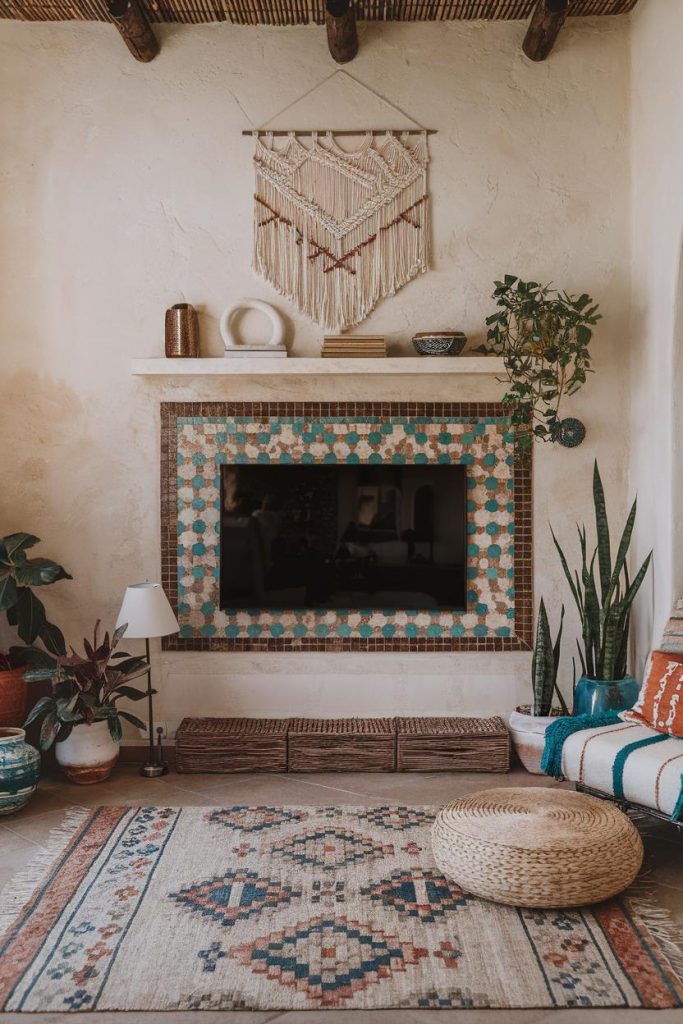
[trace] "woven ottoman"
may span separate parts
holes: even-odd
[[[644,857],[640,835],[630,820],[614,804],[576,792],[557,789],[529,787],[492,789],[469,795],[441,809],[432,827],[433,854],[439,869],[467,892],[511,906],[550,908],[581,906],[605,900],[624,890],[636,877]]]

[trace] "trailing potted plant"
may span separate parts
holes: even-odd
[[[6,652],[0,652],[0,726],[19,726],[24,719],[26,707],[26,685],[24,674],[28,665],[54,666],[54,657],[66,653],[64,638],[59,628],[48,620],[43,603],[35,594],[32,588],[49,585],[59,580],[73,578],[58,563],[46,558],[29,558],[25,552],[39,542],[38,537],[25,533],[16,533],[0,539],[0,612],[5,612],[9,626],[14,628],[26,646],[13,646]],[[38,640],[43,646],[35,646]]]
[[[512,421],[517,430],[517,443],[523,450],[535,439],[542,441],[558,441],[569,448],[579,444],[585,435],[585,426],[574,418],[560,419],[560,409],[563,398],[575,394],[585,382],[587,373],[591,372],[589,347],[593,326],[601,317],[590,295],[574,296],[534,282],[525,282],[512,275],[505,275],[503,281],[496,281],[493,296],[499,309],[487,318],[487,342],[476,350],[502,357],[507,375],[507,389],[502,402],[511,408]]]
[[[615,559],[612,564],[610,534],[603,486],[596,460],[593,475],[593,494],[597,543],[590,556],[587,550],[586,526],[577,527],[581,552],[581,571],[575,570],[572,575],[563,551],[551,529],[554,542],[580,617],[583,642],[577,644],[582,673],[575,690],[574,715],[626,710],[634,705],[639,692],[639,683],[627,673],[628,643],[631,611],[634,599],[646,575],[652,556],[650,552],[631,582],[626,562],[636,515],[637,500],[633,502],[620,540]],[[598,583],[595,577],[596,560],[598,568]]]
[[[510,716],[510,730],[516,753],[527,771],[541,775],[541,761],[544,745],[546,728],[559,715],[569,715],[569,711],[557,683],[564,615],[565,609],[562,605],[560,624],[554,644],[543,599],[541,599],[538,615],[536,635],[532,661],[532,681],[533,701],[531,705],[519,706]],[[553,695],[557,696],[559,707],[553,708]]]
[[[57,761],[69,780],[81,784],[97,783],[109,777],[117,760],[122,733],[121,718],[144,730],[145,724],[130,712],[119,709],[117,702],[122,698],[136,701],[144,699],[145,693],[127,684],[148,671],[146,659],[115,651],[127,625],[119,626],[110,640],[108,631],[100,644],[98,640],[99,621],[95,625],[93,643],[83,640],[85,656],[78,655],[71,647],[71,655],[57,656],[55,667],[31,668],[26,673],[27,680],[51,679],[52,694],[40,699],[29,714],[26,724],[41,717],[40,748],[47,751],[56,740],[55,751]]]

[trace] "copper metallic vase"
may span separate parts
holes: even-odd
[[[165,318],[165,355],[169,358],[199,357],[199,336],[197,312],[190,303],[178,303],[166,311]]]

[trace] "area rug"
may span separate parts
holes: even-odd
[[[0,1008],[9,1011],[267,1010],[365,1008],[681,1007],[683,992],[663,911],[626,897],[578,911],[517,910],[489,903],[464,893],[436,869],[429,845],[434,809],[421,807],[326,807],[137,808],[109,806],[75,814],[51,840],[52,847],[14,883],[2,903],[4,937],[0,942]]]

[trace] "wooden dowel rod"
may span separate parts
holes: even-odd
[[[330,134],[334,136],[356,136],[371,135],[376,137],[388,134],[394,135],[407,134],[419,134],[434,135],[439,130],[433,129],[422,129],[418,128],[404,129],[376,129],[372,130],[360,129],[334,130],[329,129],[311,130],[271,130],[266,129],[244,130],[240,133],[244,136],[258,135],[259,137],[270,135],[277,137],[283,137],[291,135],[298,137],[309,137],[315,134],[322,136]]]

